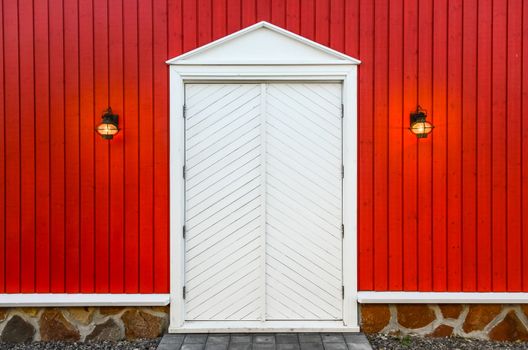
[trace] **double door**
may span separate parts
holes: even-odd
[[[185,320],[215,320],[230,321],[253,320],[342,320],[342,85],[337,83],[277,83],[185,84],[185,288]]]

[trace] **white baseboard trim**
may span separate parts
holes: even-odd
[[[0,307],[58,307],[81,306],[164,306],[169,304],[170,294],[59,294],[0,294]],[[385,292],[360,291],[358,295],[358,302],[363,304],[388,303],[400,304],[411,303],[451,304],[462,303],[468,304],[472,303],[477,304],[495,303],[510,304],[528,304],[528,293],[522,292],[505,293],[499,292]]]
[[[181,327],[169,327],[169,333],[243,333],[247,332],[256,333],[297,332],[359,332],[359,326],[345,326],[342,321],[252,321],[185,321]]]
[[[169,304],[169,294],[0,294],[0,307],[63,307],[86,306],[164,306]]]
[[[528,303],[528,293],[520,292],[507,293],[499,292],[379,292],[363,291],[358,293],[358,302],[365,304],[387,303],[392,304],[426,303],[433,304],[484,304],[488,303],[495,304],[523,304]]]

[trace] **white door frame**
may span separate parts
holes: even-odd
[[[210,332],[249,331],[253,332],[288,331],[359,331],[357,299],[357,65],[359,61],[325,47],[265,22],[262,22],[169,61],[170,67],[170,244],[170,319],[169,332]],[[183,170],[185,157],[183,108],[185,103],[185,84],[193,82],[227,82],[253,81],[341,82],[343,86],[343,161],[344,169],[343,190],[343,222],[345,229],[342,254],[344,295],[343,306],[343,321],[198,321],[185,321],[185,302],[183,297],[185,249],[182,231],[185,224],[185,192]],[[195,62],[182,60],[198,51],[213,47],[262,27],[269,29],[335,56],[327,61],[308,62],[302,58],[297,58],[298,63],[291,59],[286,62],[279,62],[271,56],[267,63],[265,57],[258,56],[260,61],[249,64],[245,61],[236,62],[236,56],[232,62],[213,63]],[[339,62],[335,57],[343,58]]]

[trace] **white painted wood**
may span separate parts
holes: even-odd
[[[185,153],[184,136],[184,121],[183,117],[184,95],[183,82],[182,78],[175,67],[170,67],[170,74],[170,149],[169,153],[170,187],[170,298],[170,323],[172,326],[179,327],[183,325],[185,317],[184,301],[183,297],[184,277],[184,251],[183,228],[185,224],[184,213],[185,206],[183,170]]]
[[[485,303],[498,304],[504,303],[511,304],[523,304],[528,303],[528,293],[516,292],[511,293],[507,292],[379,292],[363,291],[358,293],[358,302],[367,304],[372,303],[392,303],[396,304],[417,303],[444,304],[487,304]]]
[[[260,230],[251,225],[240,226],[240,221],[252,222],[256,214],[262,215],[261,173],[258,168],[262,165],[260,99],[260,84],[210,84],[205,89],[197,84],[187,84],[185,131],[186,153],[186,183],[185,192],[187,199],[185,215],[186,225],[185,272],[186,301],[185,320],[256,320],[260,318],[261,295],[261,237]],[[222,188],[217,184],[225,182],[225,178],[234,179]],[[199,203],[192,200],[197,197],[203,198]]]
[[[60,293],[54,294],[38,294],[0,294],[0,307],[58,307],[91,306],[164,306],[169,304],[170,294],[64,294]]]
[[[297,64],[359,64],[360,61],[351,57],[264,21],[263,21],[239,31],[167,61],[168,64],[228,64],[232,65],[265,64]]]
[[[269,321],[265,322],[255,321],[187,321],[182,328],[169,327],[169,333],[253,333],[292,332],[359,332],[360,328],[357,326],[352,327],[346,326],[340,321]]]
[[[267,237],[266,244],[267,303],[268,307],[266,314],[267,320],[342,320],[342,275],[341,226],[342,222],[341,157],[341,83],[273,83],[268,85],[266,104],[268,112],[266,116],[268,142],[266,190],[268,194],[266,228]],[[302,230],[295,229],[298,221],[305,222],[314,234],[308,235]],[[326,250],[326,245],[336,246],[340,249]],[[303,136],[310,133],[309,138]]]
[[[357,121],[357,66],[354,65],[343,81],[343,165],[344,169],[343,190],[343,223],[344,227],[343,248],[343,283],[344,287],[343,320],[345,325],[354,327],[359,324],[357,302],[357,191]]]
[[[200,57],[200,51],[206,47],[220,46],[223,42],[255,29],[247,28],[239,33],[225,38],[167,62],[171,65],[171,115],[171,154],[176,149],[173,144],[178,144],[184,137],[174,138],[176,131],[182,136],[184,131],[181,124],[172,124],[181,114],[181,109],[172,107],[174,103],[179,103],[184,90],[184,82],[238,82],[287,81],[291,83],[298,82],[343,82],[343,99],[345,106],[345,120],[350,117],[350,123],[344,123],[343,135],[345,144],[347,135],[356,135],[357,114],[355,96],[349,96],[356,93],[356,65],[360,62],[340,53],[335,57],[329,57],[319,62],[307,61],[292,50],[296,57],[278,60],[274,58],[273,50],[264,53],[259,57],[259,61],[248,61],[239,57],[236,51],[231,51],[230,62],[215,60],[213,56],[209,62],[203,60],[197,64],[190,61]],[[213,329],[221,330],[232,321],[219,321],[213,324],[200,321],[183,321],[184,307],[179,284],[183,277],[184,252],[175,241],[181,238],[181,232],[172,223],[177,221],[175,207],[183,207],[184,200],[183,191],[179,191],[179,169],[171,164],[171,317],[170,331],[174,332],[196,322],[204,325],[200,332]],[[343,314],[344,323],[350,325],[345,327],[341,321],[331,321],[342,325],[334,330],[358,331],[357,322],[356,251],[356,232],[349,231],[343,243],[343,253],[344,261],[352,261],[354,265],[344,265],[343,282],[346,289]],[[344,183],[344,195],[354,199],[353,205],[347,205],[354,212],[348,212],[346,200],[343,204],[347,213],[344,217],[345,225],[349,219],[355,224],[356,218],[356,190],[355,177],[356,157],[352,157],[353,162],[345,163],[345,167],[352,168],[353,177],[345,176]],[[237,330],[268,331],[291,331],[296,329],[288,327],[298,321],[282,322],[279,328],[266,328],[269,323],[278,321],[258,322],[258,326],[252,321],[244,321]],[[301,43],[331,55],[335,51],[271,25],[266,25],[266,29],[274,28],[275,32],[279,32],[297,40]],[[304,321],[302,331],[324,330],[311,321]],[[244,53],[244,45],[239,45],[240,52]],[[358,139],[350,139],[350,143],[354,145]],[[355,155],[355,145],[351,149]],[[329,331],[335,328],[323,328]],[[335,249],[328,245],[327,249]],[[313,235],[315,231],[307,233]],[[347,106],[350,100],[351,106]],[[199,93],[201,89],[194,92]]]
[[[341,83],[262,83],[258,84],[186,84],[186,212],[185,284],[187,292],[185,318],[189,320],[342,320],[342,236],[341,232],[342,214]]]
[[[267,291],[266,264],[267,258],[266,247],[267,235],[266,231],[267,211],[267,192],[266,188],[267,176],[267,121],[266,123],[267,115],[266,101],[267,99],[267,84],[261,82],[260,86],[261,90],[260,103],[260,158],[260,180],[261,184],[260,189],[261,208],[260,215],[260,269],[259,273],[260,283],[260,321],[266,321],[267,299]]]

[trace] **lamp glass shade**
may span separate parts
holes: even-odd
[[[108,139],[112,139],[114,135],[115,135],[119,132],[119,128],[115,124],[106,122],[103,122],[97,126],[97,131],[103,138]]]
[[[411,132],[417,136],[419,138],[426,138],[429,133],[431,133],[434,126],[429,122],[425,120],[420,120],[412,123],[410,127]]]

